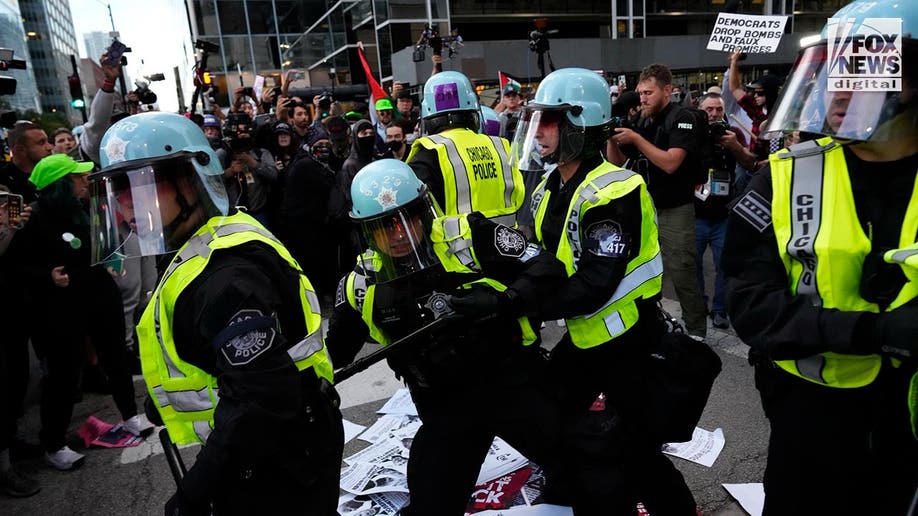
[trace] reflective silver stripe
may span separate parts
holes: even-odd
[[[602,174],[591,181],[583,183],[579,188],[578,197],[575,204],[570,211],[568,221],[565,227],[574,259],[574,269],[576,270],[582,250],[582,246],[580,238],[580,222],[582,218],[582,205],[587,201],[595,203],[599,200],[598,193],[603,189],[615,182],[626,180],[636,174],[628,170],[617,170]]]
[[[806,295],[815,306],[821,306],[822,302],[818,293],[817,274],[818,257],[814,249],[821,222],[824,156],[821,152],[795,159],[793,163],[790,199],[791,236],[787,246],[788,255],[800,263],[803,269],[798,280],[796,290],[797,295]]]
[[[431,135],[427,137],[435,143],[445,146],[448,158],[453,168],[454,184],[456,192],[456,200],[457,204],[456,208],[458,213],[469,213],[472,211],[471,200],[471,187],[469,182],[467,168],[460,155],[456,144],[450,139],[442,135]],[[449,207],[444,207],[444,209],[449,209]]]
[[[355,273],[353,282],[354,296],[356,307],[357,310],[362,312],[363,303],[367,289],[367,279],[365,275]],[[361,295],[356,294],[361,291],[365,294]]]
[[[163,389],[163,393],[170,402],[160,406],[166,406],[171,405],[173,409],[178,412],[193,412],[214,409],[214,404],[210,401],[209,389],[206,387],[197,391],[187,390],[189,391],[170,391]],[[161,401],[157,392],[157,402]]]
[[[323,347],[323,340],[321,331],[317,331],[310,334],[287,350],[288,354],[294,362],[306,359],[317,352],[321,351]]]
[[[796,366],[801,375],[812,380],[822,383],[828,383],[825,379],[822,374],[826,362],[824,357],[820,355],[815,355],[805,358],[796,360]]]
[[[499,157],[502,169],[505,188],[504,195],[505,207],[512,208],[512,197],[515,187],[509,154],[506,152],[502,142],[502,138],[495,136],[489,136],[489,138],[496,149]]]
[[[659,251],[654,257],[640,265],[623,277],[610,299],[598,310],[585,317],[593,317],[641,286],[645,283],[663,274],[663,265]]]
[[[358,258],[360,267],[362,267],[364,271],[369,272],[376,272],[378,271],[373,259],[375,257],[375,253],[372,251],[368,251],[362,255]]]
[[[308,307],[311,312],[318,312],[320,309],[320,302],[315,292],[307,290],[305,294],[306,299],[310,306]]]
[[[213,240],[213,234],[206,232],[191,238],[170,264],[163,276],[160,285],[165,285],[168,279],[177,268],[192,258],[197,256],[208,257],[211,251],[209,245]],[[161,331],[160,311],[161,301],[161,287],[155,295],[154,312],[154,330],[161,349],[161,353],[171,378],[184,378],[185,376],[172,360],[169,355]]]
[[[897,251],[892,255],[891,259],[898,263],[905,263],[909,258],[913,256],[918,255],[918,249],[910,249],[908,250],[903,250]]]
[[[209,421],[195,421],[192,426],[196,434],[201,440],[202,442],[206,442],[207,439],[211,433],[212,429]]]
[[[171,402],[164,388],[161,385],[153,387],[153,392],[156,398],[158,407],[162,407],[169,406]]]
[[[461,238],[461,230],[460,217],[447,217],[443,224],[444,234],[448,242],[448,252],[451,256],[455,256],[464,266],[474,270],[478,270],[471,252],[472,243],[471,239]]]
[[[610,336],[615,336],[625,332],[625,327],[619,311],[614,311],[603,318],[605,326]]]
[[[218,237],[223,237],[244,232],[253,232],[277,243],[280,243],[274,235],[265,229],[257,226],[246,223],[233,223],[229,224],[214,227],[214,233]]]

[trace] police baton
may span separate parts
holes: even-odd
[[[395,351],[429,334],[443,326],[452,319],[451,315],[455,313],[449,305],[447,295],[435,292],[431,296],[425,306],[433,313],[434,320],[400,339],[336,371],[334,375],[334,381],[336,385],[367,369],[374,364],[386,358]]]

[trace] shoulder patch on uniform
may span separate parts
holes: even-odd
[[[757,192],[750,190],[734,204],[733,211],[735,213],[761,233],[772,224],[771,205],[770,201]]]
[[[275,328],[260,326],[230,338],[222,344],[221,349],[224,356],[231,365],[238,366],[247,364],[251,362],[270,348],[276,336]],[[255,318],[265,318],[261,311],[252,309],[238,311],[229,321],[229,328]]]
[[[495,247],[499,253],[504,256],[518,258],[523,255],[526,245],[526,241],[523,235],[514,229],[504,226],[498,226],[495,230]]]
[[[627,255],[628,251],[628,242],[626,236],[622,232],[620,224],[612,220],[606,219],[589,225],[584,233],[586,240],[584,248],[596,255],[615,258],[619,258]]]

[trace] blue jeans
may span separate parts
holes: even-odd
[[[725,282],[721,262],[721,256],[723,248],[726,228],[726,220],[717,221],[697,218],[695,222],[696,264],[696,271],[698,287],[706,306],[708,297],[705,293],[704,262],[703,257],[709,244],[713,253],[713,259],[715,267],[715,284],[712,308],[712,312],[725,312],[724,300],[725,290]]]

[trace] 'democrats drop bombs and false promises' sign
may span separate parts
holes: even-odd
[[[827,25],[828,91],[902,91],[902,18],[866,18],[858,25],[857,19],[843,18],[830,18]]]
[[[784,28],[787,20],[787,16],[766,16],[719,13],[706,49],[711,50],[729,52],[764,53],[775,53],[784,32]]]

